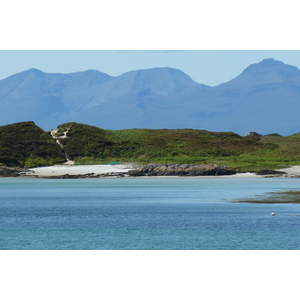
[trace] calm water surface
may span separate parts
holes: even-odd
[[[59,180],[24,178],[0,178],[0,249],[82,249],[139,249],[206,249],[211,250],[230,249],[300,249],[300,204],[256,204],[232,203],[237,199],[263,195],[268,192],[294,190],[300,190],[300,179],[285,178],[235,177],[199,177],[197,178],[112,178],[90,179],[65,179]],[[275,217],[271,217],[271,212],[275,212]]]

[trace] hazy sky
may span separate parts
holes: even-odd
[[[153,50],[148,51],[142,50],[132,51],[110,50],[39,50],[33,51],[29,50],[0,50],[0,80],[19,72],[32,68],[36,68],[49,73],[66,73],[82,71],[93,69],[106,73],[112,76],[116,76],[131,70],[152,68],[155,67],[167,67],[178,68],[184,72],[197,82],[213,86],[227,81],[237,76],[247,67],[251,64],[257,63],[266,58],[273,58],[298,67],[300,69],[300,51],[296,50],[283,50],[279,51],[261,50],[240,50],[236,51],[230,50],[179,50],[181,51]]]

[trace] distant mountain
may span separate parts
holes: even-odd
[[[22,121],[32,120],[43,127],[48,128],[57,126],[56,118],[67,118],[71,114],[82,110],[95,96],[99,94],[104,83],[110,79],[109,75],[96,71],[90,71],[67,74],[48,74],[36,69],[32,69],[9,77],[0,82],[0,102],[2,108],[0,114],[0,124],[4,124]]]
[[[287,135],[300,131],[300,123],[298,113],[300,106],[300,69],[272,59],[265,59],[259,63],[251,65],[247,68],[237,77],[227,82],[214,87],[197,83],[180,70],[169,68],[159,68],[131,71],[115,77],[93,70],[68,74],[48,74],[34,68],[9,77],[0,81],[0,125],[25,121],[33,121],[39,126],[46,130],[56,128],[59,124],[69,122],[79,122],[107,129],[142,128],[150,128],[154,129],[163,128],[186,128],[203,129],[213,131],[231,131],[244,135],[251,131],[256,131],[262,134],[275,133]]]
[[[237,77],[226,83],[213,87],[208,95],[199,95],[206,100],[205,104],[202,108],[206,115],[202,116],[202,120],[201,125],[209,130],[216,130],[233,131],[241,134],[245,134],[249,131],[256,131],[264,134],[276,132],[284,135],[288,135],[300,131],[299,110],[300,112],[300,70],[297,68],[272,59],[266,59],[259,63],[251,65],[247,68]],[[191,115],[191,119],[194,119],[198,112]],[[196,125],[195,121],[192,125]]]

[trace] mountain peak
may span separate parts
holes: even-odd
[[[267,73],[276,73],[279,75],[291,75],[300,74],[300,70],[297,67],[286,64],[280,61],[276,60],[272,58],[268,58],[270,59],[265,59],[258,63],[252,64],[243,71],[242,75],[249,74],[253,74],[258,73],[262,74]]]
[[[268,59],[264,59],[260,62],[258,64],[262,66],[283,66],[284,64],[283,62],[276,60],[272,58],[266,58]]]
[[[156,68],[142,69],[127,72],[121,75],[120,76],[128,74],[134,74],[135,76],[139,76],[150,77],[148,76],[155,77],[162,77],[169,76],[174,77],[179,76],[183,76],[187,78],[191,78],[189,76],[182,71],[181,70],[169,67],[154,67]]]
[[[297,67],[286,64],[272,58],[268,58],[270,59],[265,59],[258,63],[252,64],[243,71],[240,75],[228,82],[220,85],[221,86],[232,86],[230,87],[239,86],[248,87],[250,88],[256,85],[260,85],[278,83],[287,83],[295,85],[300,85],[300,71]]]
[[[159,67],[155,68],[145,69],[140,70],[130,71],[119,76],[114,79],[117,81],[122,82],[122,86],[126,86],[133,91],[146,88],[151,87],[152,91],[165,94],[173,93],[176,89],[176,92],[180,92],[184,90],[196,87],[199,84],[194,81],[186,74],[180,70],[168,67]]]
[[[43,76],[45,73],[42,71],[38,69],[35,68],[31,68],[26,71],[24,71],[24,73],[35,74],[33,75]]]

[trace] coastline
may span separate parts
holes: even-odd
[[[135,170],[138,166],[131,164],[121,164],[119,165],[58,165],[45,167],[41,167],[31,168],[23,174],[24,177],[47,178],[55,178],[59,177],[64,178],[75,178],[77,175],[79,178],[83,177],[87,178],[102,177],[132,177],[127,174],[128,171]],[[214,175],[212,176],[233,177],[263,177],[263,176],[248,172],[249,173],[240,173],[229,175]],[[156,177],[180,177],[178,176],[154,176]],[[153,177],[153,176],[141,176],[146,178]],[[199,176],[202,177],[213,177],[211,176]]]
[[[141,166],[133,164],[116,164],[94,165],[81,165],[66,164],[62,165],[59,165],[43,167],[38,167],[32,168],[19,172],[18,176],[33,178],[50,178],[54,179],[67,178],[89,178],[112,177],[183,177],[210,177],[214,176],[219,177],[230,177],[234,178],[239,177],[261,177],[265,178],[274,177],[279,177],[300,178],[300,166],[298,165],[283,169],[276,170],[274,171],[285,172],[281,174],[257,173],[234,173],[232,174],[224,172],[223,174],[208,174],[198,175],[190,174],[182,175],[163,173],[162,174],[158,173],[153,175],[149,173],[140,174]]]
[[[145,180],[149,180],[152,178],[158,178],[162,179],[169,178],[196,178],[200,177],[204,179],[207,178],[232,178],[235,182],[235,178],[239,183],[239,179],[252,180],[250,179],[259,178],[264,179],[277,177],[280,178],[300,178],[300,166],[293,166],[284,169],[280,169],[281,173],[282,171],[286,172],[282,174],[266,175],[259,175],[255,173],[245,173],[227,174],[221,175],[217,174],[213,175],[200,175],[196,176],[192,175],[160,175],[154,176],[149,174],[138,176],[131,176],[129,171],[133,170],[135,174],[139,167],[138,165],[130,164],[121,164],[117,165],[111,164],[113,165],[59,165],[44,167],[31,168],[19,174],[19,176],[6,176],[9,177],[38,178],[43,179],[70,179],[93,178],[138,178]],[[261,196],[256,199],[249,198],[235,202],[240,203],[292,203],[296,204],[300,203],[300,192],[298,191],[292,191],[274,192]]]

